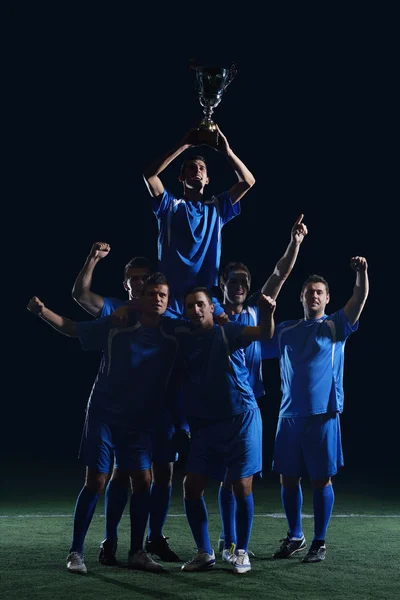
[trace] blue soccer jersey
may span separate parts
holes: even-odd
[[[165,333],[162,318],[160,326],[155,328],[145,327],[138,321],[126,328],[114,328],[109,317],[102,319],[78,323],[78,336],[84,350],[103,350],[103,359],[90,396],[89,403],[90,410],[101,416],[106,423],[130,424],[136,428],[151,428],[157,426],[164,399],[166,387],[175,361],[178,346],[176,338]]]
[[[276,326],[275,333],[271,340],[262,342],[262,358],[280,358],[280,364],[282,397],[279,417],[303,417],[330,412],[342,412],[344,399],[343,384],[344,353],[346,338],[358,328],[358,321],[352,328],[349,324],[342,308],[341,310],[329,316],[325,315],[319,319],[313,320],[302,319],[283,322]]]
[[[171,294],[170,303],[172,308],[183,314],[183,297],[188,288],[195,285],[203,286],[210,288],[218,284],[218,274],[221,251],[221,231],[223,226],[234,217],[240,213],[240,202],[233,204],[229,194],[225,192],[212,198],[210,202],[203,202],[194,203],[188,200],[178,199],[165,189],[163,194],[157,198],[153,198],[153,208],[158,224],[158,252],[159,270],[165,274],[169,281],[171,288]]]
[[[265,394],[265,391],[262,376],[261,343],[257,341],[248,345],[245,349],[245,359],[249,374],[249,382],[254,392],[256,398],[259,398]],[[251,296],[247,302],[245,303],[241,312],[237,314],[229,315],[230,321],[238,323],[244,326],[258,326],[259,322],[259,317],[258,300],[260,296],[260,291]]]
[[[249,342],[242,339],[243,326],[236,323],[228,323],[221,327],[216,325],[209,330],[200,332],[193,330],[188,326],[175,326],[175,331],[180,343],[179,354],[181,361],[183,381],[183,393],[185,405],[185,412],[189,422],[194,419],[209,420],[222,420],[257,407],[257,403],[249,381],[249,374],[246,366],[243,346],[247,346]]]

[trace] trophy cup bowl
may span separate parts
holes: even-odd
[[[212,119],[212,114],[221,101],[223,93],[235,76],[237,72],[236,66],[233,62],[230,68],[197,66],[193,58],[188,65],[194,77],[195,89],[198,95],[200,104],[203,108],[203,118],[198,125],[197,134],[197,139],[199,144],[205,143],[214,147],[218,146],[219,139],[218,132],[215,122]]]

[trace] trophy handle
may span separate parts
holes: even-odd
[[[226,87],[230,84],[236,75],[237,73],[237,68],[235,63],[232,63],[228,70],[229,72],[229,74],[225,88]]]

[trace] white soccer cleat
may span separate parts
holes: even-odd
[[[215,555],[214,551],[210,554],[199,549],[196,554],[180,568],[184,571],[196,571],[207,570],[211,568],[215,565]]]
[[[83,555],[77,552],[71,552],[67,557],[67,570],[72,573],[83,574],[87,574],[87,569],[84,563]]]
[[[235,560],[235,553],[234,555],[235,547],[236,546],[233,542],[230,547],[222,550],[222,560],[230,564],[233,564]]]
[[[163,566],[152,559],[144,550],[139,550],[133,554],[129,551],[128,560],[128,569],[134,569],[141,570],[156,573],[158,573],[166,571]]]
[[[236,574],[240,574],[245,573],[251,570],[251,566],[248,553],[244,549],[240,549],[235,551],[233,563],[233,572]]]

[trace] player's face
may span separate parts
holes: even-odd
[[[249,289],[249,279],[248,274],[244,271],[230,271],[226,282],[222,289],[224,293],[225,297],[230,304],[235,305],[240,305],[244,303],[247,297]]]
[[[206,166],[204,162],[196,159],[187,161],[184,170],[183,175],[179,178],[185,183],[186,187],[191,188],[198,191],[204,188],[209,182],[207,174],[207,170]]]
[[[326,286],[321,282],[309,282],[303,291],[300,298],[303,306],[305,317],[312,319],[318,318],[324,314],[326,305],[329,301],[329,294],[327,294]]]
[[[197,328],[202,328],[206,329],[212,327],[214,324],[213,318],[214,304],[210,302],[207,296],[202,292],[195,292],[197,293],[190,294],[186,297],[185,306],[187,316],[193,325]]]
[[[130,300],[136,300],[140,297],[140,293],[143,288],[144,283],[147,278],[150,274],[149,269],[143,267],[141,268],[132,268],[128,269],[124,283],[124,287],[126,291],[128,291]]]
[[[150,285],[146,287],[144,294],[141,295],[141,308],[142,312],[150,316],[161,316],[166,311],[168,303],[169,290],[167,285],[162,284],[160,285]]]

